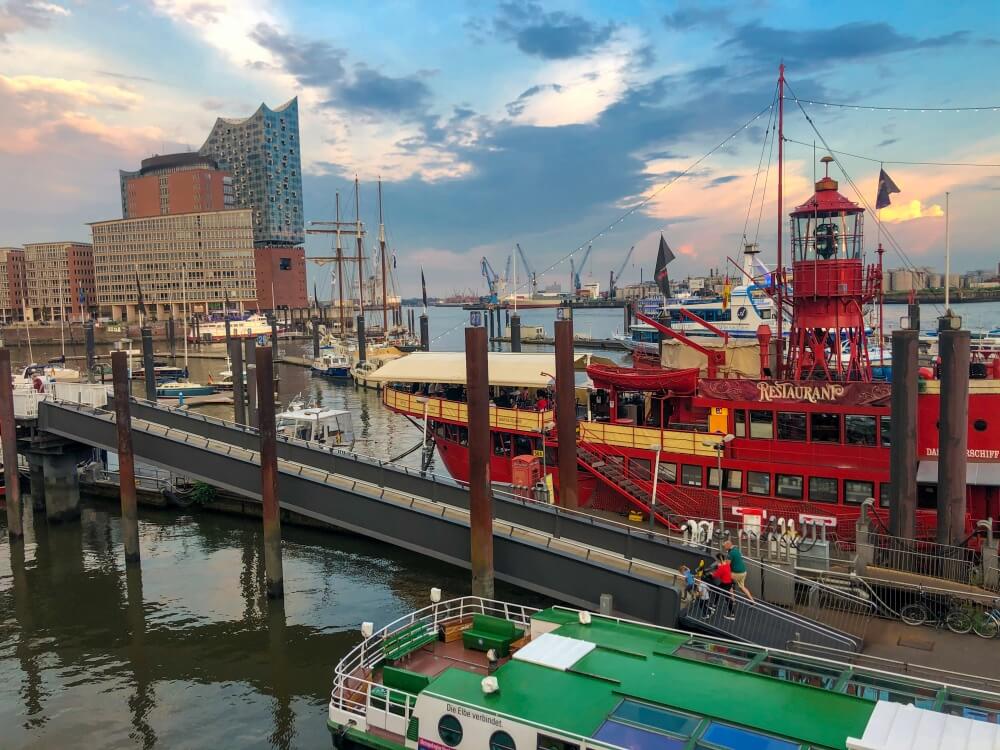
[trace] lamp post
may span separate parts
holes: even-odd
[[[423,405],[423,428],[422,447],[426,449],[428,433],[428,420],[429,400],[427,397],[419,396],[415,400]]]
[[[650,507],[649,527],[652,531],[655,527],[655,510],[657,494],[658,480],[658,472],[662,448],[662,443],[658,441],[658,443],[650,446],[650,449],[655,450],[655,456],[652,481],[652,489]]]
[[[702,444],[707,447],[711,448],[715,451],[717,456],[718,490],[720,534],[719,538],[721,547],[725,531],[724,526],[723,487],[722,456],[726,445],[736,438],[734,434],[727,434],[717,441],[703,441]]]

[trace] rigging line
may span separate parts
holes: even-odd
[[[615,227],[640,209],[647,205],[659,194],[671,186],[724,146],[767,112],[771,111],[774,105],[770,102],[767,107],[760,110],[747,121],[681,172],[662,185],[629,209],[613,222],[572,251],[568,253],[535,275],[536,279],[541,278],[590,244],[595,242],[608,232],[613,231]],[[530,284],[530,279],[517,286],[515,292],[523,286]]]
[[[743,243],[746,244],[747,232],[754,202],[765,151],[767,148],[774,116],[774,110],[772,109],[765,132],[765,136],[762,142],[761,152],[755,176],[750,199],[748,203],[742,237]],[[778,93],[778,88],[776,83],[774,96],[772,99],[772,107],[776,100]]]
[[[777,138],[777,134],[775,130],[772,135],[769,152],[767,172],[765,174],[765,179],[762,193],[760,206],[754,240],[755,244],[758,242],[762,218],[764,210],[770,171],[773,158],[774,145]]]
[[[838,151],[830,150],[834,153],[860,159],[882,164],[916,165],[923,166],[970,167],[1000,168],[1000,164],[986,163],[958,162],[902,161],[904,160],[890,160],[875,158],[845,151]],[[807,147],[811,148],[812,144],[785,137],[785,142]]]
[[[895,111],[921,113],[950,112],[974,112],[987,111],[1000,112],[1000,105],[995,105],[960,107],[920,106],[884,106],[838,103],[796,98],[793,94],[792,98],[798,103],[805,103],[829,107],[834,107],[859,110],[882,111]]]
[[[879,218],[878,212],[874,210],[863,193],[858,187],[840,160],[834,154],[832,158],[862,203],[874,219],[877,225],[906,266],[912,271],[919,272],[915,264],[908,256],[888,229]],[[825,148],[829,149],[829,145],[817,126],[793,93],[792,98],[796,101],[806,120],[823,144]],[[942,312],[941,308],[937,303],[933,303],[938,311]],[[791,88],[786,79],[786,87]]]

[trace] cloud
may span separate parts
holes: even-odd
[[[250,34],[251,39],[262,48],[272,53],[283,69],[295,77],[302,86],[312,86],[332,90],[333,84],[343,79],[345,72],[343,64],[346,52],[322,41],[313,41],[285,33],[273,24],[261,22],[254,26]]]
[[[829,28],[787,30],[770,27],[755,21],[738,27],[722,45],[723,49],[735,50],[744,59],[769,62],[780,58],[792,69],[803,69],[829,65],[834,62],[868,59],[904,52],[968,44],[971,40],[968,31],[956,31],[933,37],[919,38],[902,34],[886,22],[852,22]]]
[[[560,11],[545,12],[540,4],[526,0],[509,0],[500,4],[498,14],[493,20],[493,29],[502,38],[515,42],[520,50],[527,54],[550,60],[566,59],[590,54],[610,39],[616,27],[612,22],[601,26],[577,15]]]
[[[261,24],[276,26],[281,22],[273,10],[271,0],[149,0],[156,11],[169,18],[218,50],[234,62],[240,65],[259,60],[268,53],[254,40],[252,32]]]
[[[900,223],[922,218],[935,218],[944,216],[944,212],[941,206],[937,204],[925,204],[919,200],[915,199],[908,202],[896,203],[882,209],[881,218],[882,222]]]
[[[680,31],[686,31],[701,26],[720,26],[728,23],[731,12],[728,8],[699,5],[684,5],[672,13],[666,14],[663,18],[663,22],[668,29]]]
[[[0,6],[0,42],[6,41],[9,35],[31,28],[42,29],[46,28],[57,18],[71,15],[71,11],[61,5],[40,0],[9,0]]]
[[[57,100],[64,107],[77,107],[90,106],[102,108],[125,110],[135,107],[142,101],[142,97],[135,93],[116,86],[90,83],[80,80],[26,75],[10,77],[0,75],[0,91],[5,91],[7,96],[18,98],[25,102],[46,99],[51,102]]]
[[[510,116],[515,117],[522,114],[527,104],[527,100],[545,91],[552,91],[556,93],[562,93],[563,87],[558,84],[539,84],[530,87],[520,94],[514,101],[507,104],[506,109]]]
[[[97,75],[104,77],[127,81],[138,82],[156,83],[155,79],[148,77],[136,75],[125,74],[112,71],[102,70],[94,70],[93,72]]]
[[[330,104],[372,114],[392,113],[397,114],[410,114],[422,111],[427,105],[431,97],[431,91],[427,84],[415,75],[397,77],[387,76],[361,63],[355,66],[353,78],[342,84]]]
[[[891,145],[899,141],[899,138],[888,138],[876,144],[876,148],[883,148]]]
[[[740,175],[731,174],[729,175],[725,175],[711,179],[708,183],[709,188],[721,186],[734,181],[740,179]]]

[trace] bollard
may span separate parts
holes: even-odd
[[[574,509],[578,507],[578,488],[576,430],[577,425],[576,410],[572,310],[568,307],[558,308],[555,325],[556,393],[556,416],[558,444],[559,494],[560,506]]]
[[[358,348],[358,360],[359,364],[365,362],[367,358],[365,330],[365,322],[364,315],[362,314],[357,316],[356,328],[357,332]]]
[[[129,374],[128,369],[128,356],[126,352],[118,351],[112,353],[112,370],[119,468],[121,509],[122,515],[121,527],[126,562],[138,562],[140,558],[138,535],[137,506],[134,467],[134,457],[131,432]]]
[[[511,352],[521,352],[521,330],[520,317],[516,312],[510,317],[511,345]]]
[[[140,333],[141,337],[145,388],[145,398],[149,401],[157,401],[156,385],[155,364],[153,347],[152,330],[147,326],[143,326]]]
[[[246,412],[247,426],[258,427],[258,409],[259,397],[256,374],[256,345],[253,337],[249,337],[244,340],[244,356],[246,365],[246,385],[247,399]]]
[[[10,360],[10,349],[0,347],[0,441],[4,458],[4,473],[6,492],[6,508],[8,531],[11,540],[23,538],[23,520],[17,456],[17,438],[13,399],[13,391]]]
[[[492,492],[489,468],[491,448],[487,344],[485,327],[473,324],[466,328],[465,335],[468,412],[470,527],[472,583],[472,595],[492,599],[494,595],[493,526]],[[473,322],[483,314],[478,311],[472,311]]]
[[[278,496],[278,464],[274,397],[273,392],[273,364],[269,347],[257,347],[253,353],[256,363],[256,390],[261,396],[258,408],[260,447],[262,513],[265,553],[265,568],[267,580],[267,594],[269,598],[283,598],[283,582],[280,511]]]
[[[89,383],[95,383],[94,371],[96,364],[95,342],[94,329],[94,320],[89,320],[84,323],[87,374],[87,379]]]
[[[429,322],[427,314],[425,313],[420,316],[420,333],[421,349],[424,351],[429,351]]]
[[[939,320],[939,350],[941,358],[937,516],[937,541],[942,544],[961,545],[966,536],[965,527],[966,505],[970,337],[969,331],[960,329],[962,319],[949,312]]]
[[[234,420],[237,424],[246,425],[246,395],[242,347],[241,342],[234,339],[229,342],[229,354],[233,385]]]
[[[915,533],[917,493],[917,409],[918,387],[918,329],[894,330],[891,335],[892,345],[892,379],[890,437],[890,476],[889,525],[890,535],[912,539]]]

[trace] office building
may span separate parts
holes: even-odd
[[[63,320],[83,321],[95,300],[95,271],[93,247],[88,243],[67,241],[67,242],[33,243],[26,244],[24,252],[27,308],[24,316],[29,320],[48,322]]]
[[[147,314],[159,321],[173,315],[181,318],[185,313],[202,315],[222,312],[227,294],[233,306],[256,307],[257,292],[255,274],[252,209],[172,214],[92,223],[97,300],[101,315],[116,320],[137,320],[139,312],[136,278],[141,286]]]
[[[0,249],[0,320],[6,323],[23,320],[26,295],[25,260],[23,248],[6,247]]]
[[[194,152],[155,156],[142,161],[140,170],[133,172],[119,171],[123,218],[138,218],[161,215],[223,210],[235,207],[232,176],[226,171],[220,169],[215,159]]]
[[[232,173],[235,206],[252,209],[254,241],[258,247],[298,245],[304,243],[304,228],[301,167],[297,97],[273,110],[262,104],[253,115],[243,119],[219,118],[199,153],[216,160],[221,168]]]

